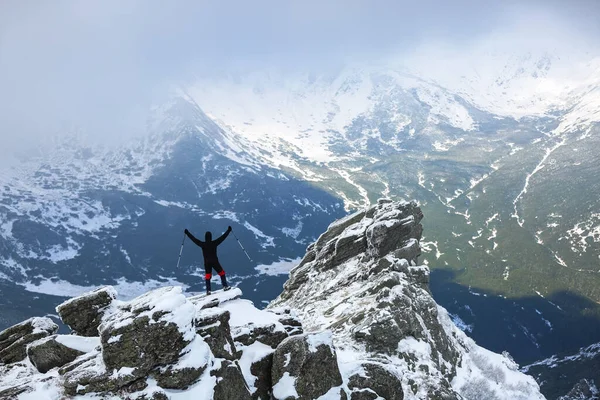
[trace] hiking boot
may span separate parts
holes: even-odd
[[[231,286],[224,286],[223,289],[225,291],[227,291],[231,289]]]
[[[209,295],[211,295],[211,291],[209,290],[208,289],[206,293],[207,297]]]

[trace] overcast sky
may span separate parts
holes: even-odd
[[[499,31],[514,46],[536,45],[536,40],[568,47],[571,41],[600,43],[600,1],[559,1],[423,0],[419,1],[381,0],[228,1],[224,0],[147,1],[143,0],[95,1],[2,0],[0,4],[0,155],[43,137],[78,126],[95,135],[110,138],[120,137],[139,126],[139,117],[156,94],[169,84],[189,81],[195,76],[209,76],[230,68],[271,66],[317,70],[345,62],[407,54],[431,43],[439,43],[458,50]]]

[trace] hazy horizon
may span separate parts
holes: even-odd
[[[50,136],[79,130],[101,142],[110,143],[143,131],[146,109],[173,84],[186,86],[199,78],[217,77],[228,71],[249,71],[273,68],[283,71],[324,71],[353,62],[412,59],[423,63],[423,70],[437,68],[431,58],[451,55],[459,59],[474,49],[518,53],[530,50],[544,50],[567,54],[576,50],[598,55],[599,29],[596,18],[600,11],[600,3],[589,1],[531,1],[527,2],[461,1],[449,2],[427,0],[417,5],[407,1],[369,1],[283,3],[274,1],[244,2],[204,2],[181,1],[167,3],[156,1],[58,2],[12,1],[0,3],[0,124],[3,155],[8,155]]]

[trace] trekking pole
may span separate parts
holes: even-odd
[[[178,260],[176,269],[180,268],[179,267],[181,257],[184,244],[186,235],[185,236],[185,232],[184,234],[180,250]]]
[[[242,249],[243,251],[250,261],[251,263],[252,261],[252,260],[248,254],[239,240],[233,231],[232,229],[232,232],[236,240]]]

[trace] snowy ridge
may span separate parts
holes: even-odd
[[[187,89],[188,95],[222,126],[240,135],[269,154],[264,160],[274,166],[284,166],[304,172],[297,164],[298,158],[327,164],[347,158],[335,150],[333,144],[342,140],[364,153],[368,140],[377,140],[401,152],[403,139],[426,134],[423,123],[430,127],[447,125],[465,132],[476,130],[478,123],[471,114],[472,107],[503,118],[548,117],[558,120],[557,133],[578,131],[600,120],[600,57],[594,58],[588,55],[561,56],[547,52],[516,54],[509,52],[474,51],[466,66],[464,60],[438,54],[439,62],[425,62],[417,56],[402,63],[390,62],[367,65],[350,65],[333,74],[305,74],[285,75],[275,70],[237,75],[218,80],[200,81]],[[385,138],[377,125],[363,130],[362,136],[357,137],[350,132],[355,121],[371,118],[384,104],[390,115],[389,120],[398,136]],[[447,151],[463,139],[447,136],[441,140],[432,140],[434,151]],[[415,115],[413,108],[419,101],[429,109],[424,117]],[[449,66],[443,69],[422,67],[441,65]]]
[[[312,332],[331,330],[339,358],[339,367],[346,384],[351,381],[354,374],[366,365],[373,363],[384,368],[401,383],[405,399],[425,399],[444,394],[469,399],[543,399],[534,380],[518,371],[518,365],[509,357],[493,353],[478,346],[455,325],[446,311],[433,301],[427,287],[429,269],[425,266],[414,266],[414,255],[418,255],[419,221],[416,205],[408,203],[385,202],[331,225],[329,230],[312,246],[304,260],[293,270],[281,296],[272,302],[270,307],[289,307],[297,311],[305,329]],[[367,251],[347,259],[348,249],[344,245],[363,243]],[[398,226],[403,226],[413,240],[398,234]]]

